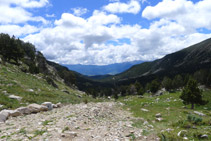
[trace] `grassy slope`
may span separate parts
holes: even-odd
[[[21,71],[18,67],[14,65],[8,64],[5,66],[1,64],[0,65],[0,105],[4,105],[0,110],[2,109],[9,108],[13,109],[18,107],[27,105],[30,103],[37,103],[39,104],[43,102],[49,101],[54,103],[61,102],[65,104],[72,103],[78,103],[83,101],[88,98],[88,101],[93,101],[93,99],[86,96],[79,98],[78,95],[83,95],[79,92],[71,89],[62,83],[60,82],[56,82],[56,84],[60,87],[57,89],[50,85],[42,78],[42,74],[35,75],[29,74],[27,74]],[[4,92],[5,90],[8,94],[12,94],[24,98],[20,101],[8,98],[8,95],[3,94]],[[67,90],[71,93],[69,94],[68,94],[62,91],[63,90]],[[33,92],[29,92],[28,89],[32,89],[35,91]]]
[[[165,94],[159,97],[150,97],[146,95],[145,98],[139,98],[135,96],[133,97],[128,97],[120,99],[121,102],[125,103],[125,109],[129,109],[133,114],[136,117],[140,117],[145,119],[143,120],[139,120],[133,121],[134,123],[133,125],[144,129],[143,135],[144,134],[149,135],[154,134],[158,134],[156,135],[161,136],[161,133],[165,135],[169,140],[182,140],[182,138],[177,136],[177,133],[182,130],[187,130],[187,136],[189,140],[192,139],[199,140],[198,136],[206,134],[209,136],[209,140],[211,140],[211,102],[204,106],[198,106],[193,110],[189,109],[190,107],[189,105],[188,108],[184,108],[184,106],[182,102],[179,98],[180,94],[180,92],[176,92],[176,93]],[[201,118],[202,118],[202,122],[200,122],[197,124],[192,123],[187,120],[187,116],[191,114],[192,116],[194,111],[198,111],[202,112],[207,115],[202,117],[195,115],[196,117]],[[161,113],[164,120],[160,122],[155,121],[155,116],[157,113]],[[207,91],[202,94],[204,94],[204,98],[210,101],[211,101],[211,91]],[[150,125],[153,125],[153,128],[148,127],[144,125],[144,121],[148,121]],[[169,132],[165,131],[161,132],[163,130],[169,129],[167,128],[170,128],[174,130]],[[142,108],[150,110],[148,111],[150,112],[145,112],[140,109]],[[196,127],[198,129],[193,129],[192,127]]]

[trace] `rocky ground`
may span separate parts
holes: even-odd
[[[33,140],[66,141],[72,140],[75,141],[99,141],[103,140],[114,141],[137,140],[159,140],[155,137],[148,138],[142,135],[142,129],[133,127],[132,122],[134,119],[130,113],[126,111],[121,108],[121,103],[109,102],[103,102],[101,103],[94,103],[71,105],[63,106],[62,108],[54,109],[51,111],[43,112],[35,114],[28,115],[16,117],[11,117],[4,123],[0,123],[0,140]]]

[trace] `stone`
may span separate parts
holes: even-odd
[[[61,133],[61,137],[65,138],[72,139],[76,137],[77,137],[77,133],[75,132],[66,132],[62,134]]]
[[[16,110],[18,111],[23,115],[27,114],[31,114],[31,110],[27,107],[21,107]]]
[[[208,139],[208,135],[205,134],[200,137],[203,139]]]
[[[157,113],[155,116],[157,117],[155,118],[159,118],[162,117],[161,113]]]
[[[48,111],[48,107],[46,106],[35,104],[31,104],[27,106],[30,110],[32,114],[33,113],[37,113],[43,111]]]
[[[9,98],[18,100],[19,101],[23,98],[18,96],[12,95],[10,95]]]
[[[2,110],[5,112],[9,113],[9,116],[14,117],[20,116],[22,114],[17,110]]]
[[[163,118],[156,118],[156,121],[160,122],[163,121]]]
[[[28,92],[34,92],[34,90],[32,89],[27,89]]]
[[[0,108],[4,107],[2,106],[5,106],[0,104]]]
[[[48,107],[48,110],[52,110],[53,108],[53,104],[50,102],[45,102],[43,103],[42,104],[42,105]]]
[[[185,133],[188,132],[186,130],[182,130],[178,132],[177,136],[184,137],[185,137]]]
[[[184,140],[188,140],[188,138],[187,137],[183,137]]]
[[[61,102],[60,101],[59,103],[55,104],[57,108],[63,107],[62,106]]]
[[[194,112],[194,113],[200,116],[207,116],[201,112],[195,111]]]
[[[142,108],[141,107],[141,111],[148,112],[149,112],[149,110]]]
[[[6,111],[1,111],[0,114],[0,123],[3,122],[4,122],[8,119],[9,115],[10,114]]]

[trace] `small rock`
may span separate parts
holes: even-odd
[[[27,89],[28,92],[34,92],[34,90],[32,89]]]
[[[200,137],[203,139],[208,139],[208,135],[205,134]]]
[[[163,121],[163,118],[156,118],[156,121],[160,122]]]
[[[58,107],[56,108],[61,108],[62,106],[61,102],[60,102],[56,104],[54,104]]]
[[[77,137],[77,133],[75,132],[67,132],[60,135],[62,136],[60,137],[72,139],[73,138]]]
[[[184,140],[188,140],[188,138],[187,137],[183,137]]]
[[[207,116],[201,112],[195,111],[194,112],[194,113],[200,116]]]
[[[0,123],[3,122],[4,122],[8,119],[9,115],[9,113],[4,111],[1,111],[0,114]]]
[[[184,137],[186,132],[188,132],[186,130],[182,130],[178,132],[177,136],[181,136]]]
[[[50,102],[45,102],[43,103],[42,104],[42,105],[48,107],[48,110],[52,110],[53,108],[53,104]]]
[[[2,106],[5,106],[0,104],[0,108],[4,107]]]
[[[12,95],[10,95],[9,98],[18,100],[19,101],[23,98],[18,96]]]
[[[155,116],[157,117],[155,118],[159,118],[162,117],[161,113],[157,113]]]
[[[149,110],[142,108],[140,109],[145,112],[149,112]]]
[[[148,121],[144,121],[143,125],[147,125],[148,123]]]

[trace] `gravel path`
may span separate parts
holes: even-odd
[[[27,140],[37,140],[44,141],[42,140],[51,141],[95,141],[124,141],[133,139],[140,140],[146,140],[142,135],[142,129],[134,128],[132,125],[132,121],[133,119],[130,113],[122,109],[120,103],[110,102],[103,102],[101,103],[93,103],[72,105],[68,105],[58,109],[54,109],[51,111],[35,114],[17,117],[8,119],[5,123],[0,123],[0,140],[18,140],[22,141]]]

